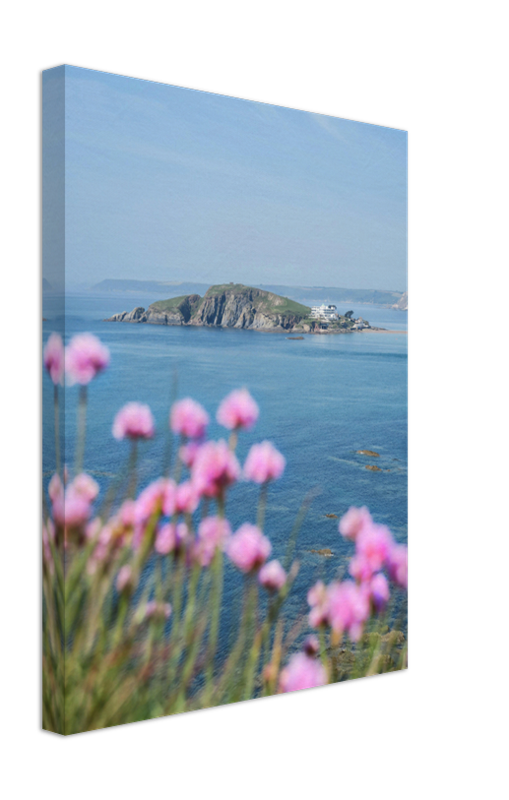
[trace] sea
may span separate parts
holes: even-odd
[[[346,574],[353,547],[338,534],[338,518],[352,505],[368,507],[376,521],[388,525],[398,543],[407,542],[407,312],[371,305],[337,306],[341,313],[351,310],[372,324],[398,333],[363,332],[346,335],[307,335],[296,341],[285,334],[214,328],[188,328],[105,322],[112,314],[152,303],[155,297],[132,294],[67,294],[65,298],[65,341],[84,331],[96,334],[111,352],[110,368],[95,379],[89,387],[85,468],[99,482],[102,498],[127,464],[130,444],[114,440],[111,431],[115,413],[130,400],[149,404],[156,422],[157,436],[139,448],[139,488],[161,475],[168,447],[168,417],[172,398],[192,397],[203,405],[211,416],[210,437],[221,438],[228,434],[214,420],[219,402],[233,389],[246,386],[260,406],[260,418],[254,430],[240,435],[237,453],[242,463],[252,443],[269,439],[286,457],[284,477],[269,487],[265,531],[272,543],[274,557],[283,560],[296,518],[305,498],[312,498],[297,539],[295,553],[300,569],[287,610],[291,617],[306,611],[306,591],[318,579],[328,580]],[[229,494],[226,513],[234,530],[244,522],[255,522],[259,488],[241,482]],[[43,469],[46,486],[54,463],[54,430],[51,414],[53,387],[47,375],[42,375],[45,416],[43,435]],[[68,387],[62,405],[65,428],[65,462],[72,466],[75,452],[78,388]],[[43,299],[43,345],[53,330],[62,331],[63,297],[48,292]],[[239,602],[241,578],[230,565],[225,576],[225,603]],[[327,548],[334,554],[328,557],[310,551]],[[379,457],[360,455],[358,450],[373,450]]]

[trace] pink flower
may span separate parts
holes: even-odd
[[[282,671],[280,677],[280,691],[285,693],[293,691],[312,688],[327,684],[327,674],[321,662],[303,652],[292,655],[287,665]]]
[[[62,383],[64,371],[64,349],[61,336],[56,333],[52,333],[49,337],[45,346],[43,355],[44,361],[44,365],[50,376],[54,384]]]
[[[68,490],[72,489],[73,491],[87,499],[89,502],[93,502],[96,498],[99,492],[99,487],[96,481],[92,477],[85,473],[82,473],[75,477],[73,481],[68,488]]]
[[[263,565],[269,556],[272,548],[270,542],[258,527],[248,523],[244,523],[230,540],[228,545],[227,552],[230,559],[241,571],[247,573],[252,571]]]
[[[141,493],[136,501],[135,518],[135,522],[142,525],[146,524],[153,515],[163,515],[172,516],[175,510],[175,495],[176,487],[174,482],[170,479],[161,478],[148,485]]]
[[[64,518],[66,527],[75,528],[84,525],[90,517],[91,513],[91,504],[88,498],[74,489],[72,485],[67,490],[65,496]],[[57,521],[62,522],[59,518]]]
[[[179,551],[189,538],[189,531],[185,523],[173,524],[175,523],[166,523],[157,530],[154,548],[159,555],[165,555],[175,551]]]
[[[231,535],[231,528],[227,520],[221,518],[216,516],[210,516],[202,520],[198,529],[198,538],[194,550],[194,554],[198,562],[203,567],[209,566],[212,561],[215,554],[216,550],[224,548]]]
[[[53,476],[48,487],[48,492],[52,501],[53,518],[57,524],[71,528],[81,527],[89,520],[91,513],[91,505],[98,495],[99,489],[98,485],[89,475],[82,473],[75,478],[67,487],[65,491],[58,475]]]
[[[338,633],[342,634],[346,632],[354,642],[359,640],[365,623],[369,615],[369,596],[363,587],[357,585],[351,581],[331,584],[328,589],[329,613],[330,626]]]
[[[172,431],[177,434],[193,439],[201,439],[205,434],[209,419],[208,415],[201,405],[189,397],[175,403],[171,409],[170,418],[170,426]]]
[[[310,635],[305,639],[303,646],[303,651],[309,656],[315,656],[319,654],[320,648],[319,642],[318,638],[314,635]]]
[[[356,539],[356,554],[365,560],[371,566],[373,573],[382,569],[388,558],[393,545],[392,535],[386,526],[372,524],[368,526],[363,527]]]
[[[113,435],[117,440],[121,440],[125,438],[134,439],[148,439],[153,437],[155,428],[152,414],[149,405],[132,402],[125,405],[117,414],[114,421],[112,431]]]
[[[377,573],[372,579],[369,585],[369,593],[371,601],[375,611],[380,612],[385,608],[390,597],[390,589],[386,577],[381,573]]]
[[[48,484],[48,494],[53,504],[59,497],[63,497],[64,493],[64,487],[60,477],[58,473],[54,473]]]
[[[278,560],[272,560],[272,561],[264,565],[260,570],[258,577],[260,584],[269,591],[272,592],[280,591],[286,582],[287,576],[285,571]]]
[[[65,356],[65,368],[71,385],[77,383],[83,385],[88,384],[93,378],[107,367],[109,363],[110,357],[108,349],[103,345],[97,337],[89,333],[75,335],[66,349]]]
[[[194,484],[190,481],[186,481],[176,487],[175,500],[175,512],[177,513],[192,514],[197,509],[199,502],[199,495]]]
[[[322,581],[318,581],[308,592],[307,599],[311,609],[309,616],[309,622],[312,627],[319,627],[328,624],[329,618],[329,598],[326,586]]]
[[[166,603],[159,603],[154,600],[147,602],[145,609],[145,619],[150,620],[163,621],[170,617],[172,609],[170,604]]]
[[[366,507],[359,508],[351,507],[343,516],[340,520],[339,525],[339,532],[347,539],[355,540],[362,529],[366,527],[370,527],[372,523],[371,515]]]
[[[388,566],[389,576],[392,581],[402,588],[407,589],[408,585],[408,551],[406,546],[402,545],[394,545],[390,550],[388,558]]]
[[[180,448],[179,453],[180,458],[183,464],[189,468],[193,466],[196,456],[200,449],[202,445],[197,441],[193,441],[188,443]]]
[[[244,466],[244,478],[260,484],[277,479],[282,475],[286,462],[284,457],[268,440],[251,447]]]
[[[368,559],[361,555],[356,555],[350,560],[349,571],[350,575],[357,581],[361,583],[370,581],[375,571]]]
[[[132,568],[128,565],[124,565],[119,571],[116,581],[116,588],[119,593],[121,593],[125,590],[132,588]]]
[[[229,449],[224,439],[216,442],[210,441],[201,446],[195,458],[192,469],[192,481],[199,494],[209,497],[215,497],[221,494],[225,488],[240,478],[240,466],[234,454]]]
[[[136,501],[129,499],[124,502],[120,508],[118,513],[121,524],[125,527],[133,527],[135,523]]]
[[[242,428],[247,430],[252,428],[258,419],[259,411],[257,404],[246,389],[240,389],[232,392],[222,401],[217,412],[216,418],[219,424],[230,430]]]
[[[53,542],[55,538],[55,529],[52,521],[49,518],[46,522],[42,524],[42,533],[43,555],[44,561],[52,574],[53,572],[53,561],[50,542]]]

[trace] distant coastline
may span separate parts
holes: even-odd
[[[406,292],[385,290],[359,289],[351,289],[342,287],[304,286],[291,286],[279,284],[261,284],[252,288],[289,298],[296,302],[309,306],[327,301],[332,297],[335,302],[352,305],[361,304],[366,304],[389,308],[403,308],[404,300],[407,296]],[[121,279],[106,279],[90,287],[85,288],[87,292],[106,294],[123,293],[170,296],[173,294],[181,296],[195,294],[204,295],[210,285],[198,282],[188,282]]]

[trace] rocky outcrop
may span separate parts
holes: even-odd
[[[124,322],[132,322],[130,323],[146,321],[146,310],[142,307],[136,307],[130,312],[125,311],[114,315],[107,321]]]
[[[291,331],[309,314],[309,309],[278,295],[254,288],[237,285],[211,286],[203,298],[196,294],[154,303],[146,310],[142,307],[138,307],[129,312],[124,312],[112,316],[108,321],[119,322],[173,325],[208,326],[228,328]]]
[[[225,289],[219,292],[213,286],[206,294],[193,315],[193,325],[207,325],[245,329],[271,329],[292,330],[297,323],[303,318],[304,314],[286,313],[277,313],[278,305],[282,306],[286,299],[274,294],[248,287],[240,289]]]

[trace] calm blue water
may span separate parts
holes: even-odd
[[[191,396],[203,404],[212,418],[221,399],[233,388],[247,386],[262,410],[256,430],[241,436],[238,453],[242,461],[252,443],[266,438],[272,440],[288,459],[284,477],[270,489],[265,531],[272,541],[275,557],[282,558],[294,519],[306,492],[315,487],[318,491],[298,538],[297,554],[301,564],[294,609],[305,607],[305,590],[316,577],[330,578],[345,567],[352,548],[337,533],[337,520],[325,518],[326,513],[342,514],[351,504],[368,506],[377,521],[387,524],[401,543],[407,539],[407,335],[369,333],[329,336],[308,336],[299,341],[289,341],[285,335],[242,331],[108,323],[101,321],[113,313],[151,304],[152,296],[66,296],[66,341],[78,332],[91,331],[111,349],[111,367],[90,386],[86,466],[104,490],[127,458],[128,444],[116,442],[110,433],[114,415],[124,403],[134,400],[149,404],[156,420],[159,436],[142,448],[141,485],[161,474],[172,385],[177,381],[179,397]],[[243,483],[231,492],[227,512],[233,526],[255,520],[258,489]],[[360,304],[352,310],[375,325],[401,331],[407,328],[407,313]],[[65,390],[66,463],[73,464],[76,412],[78,389]],[[45,298],[43,342],[57,325],[58,301],[47,294]],[[53,426],[44,424],[45,471],[53,462]],[[238,585],[237,575],[228,572],[226,595],[235,593]],[[44,376],[44,408],[52,405],[52,386]],[[335,558],[325,559],[308,551],[329,547]],[[380,458],[368,458],[355,454],[360,448],[380,452]],[[209,435],[220,438],[225,432],[213,421]],[[366,471],[365,464],[377,464],[383,472]]]

